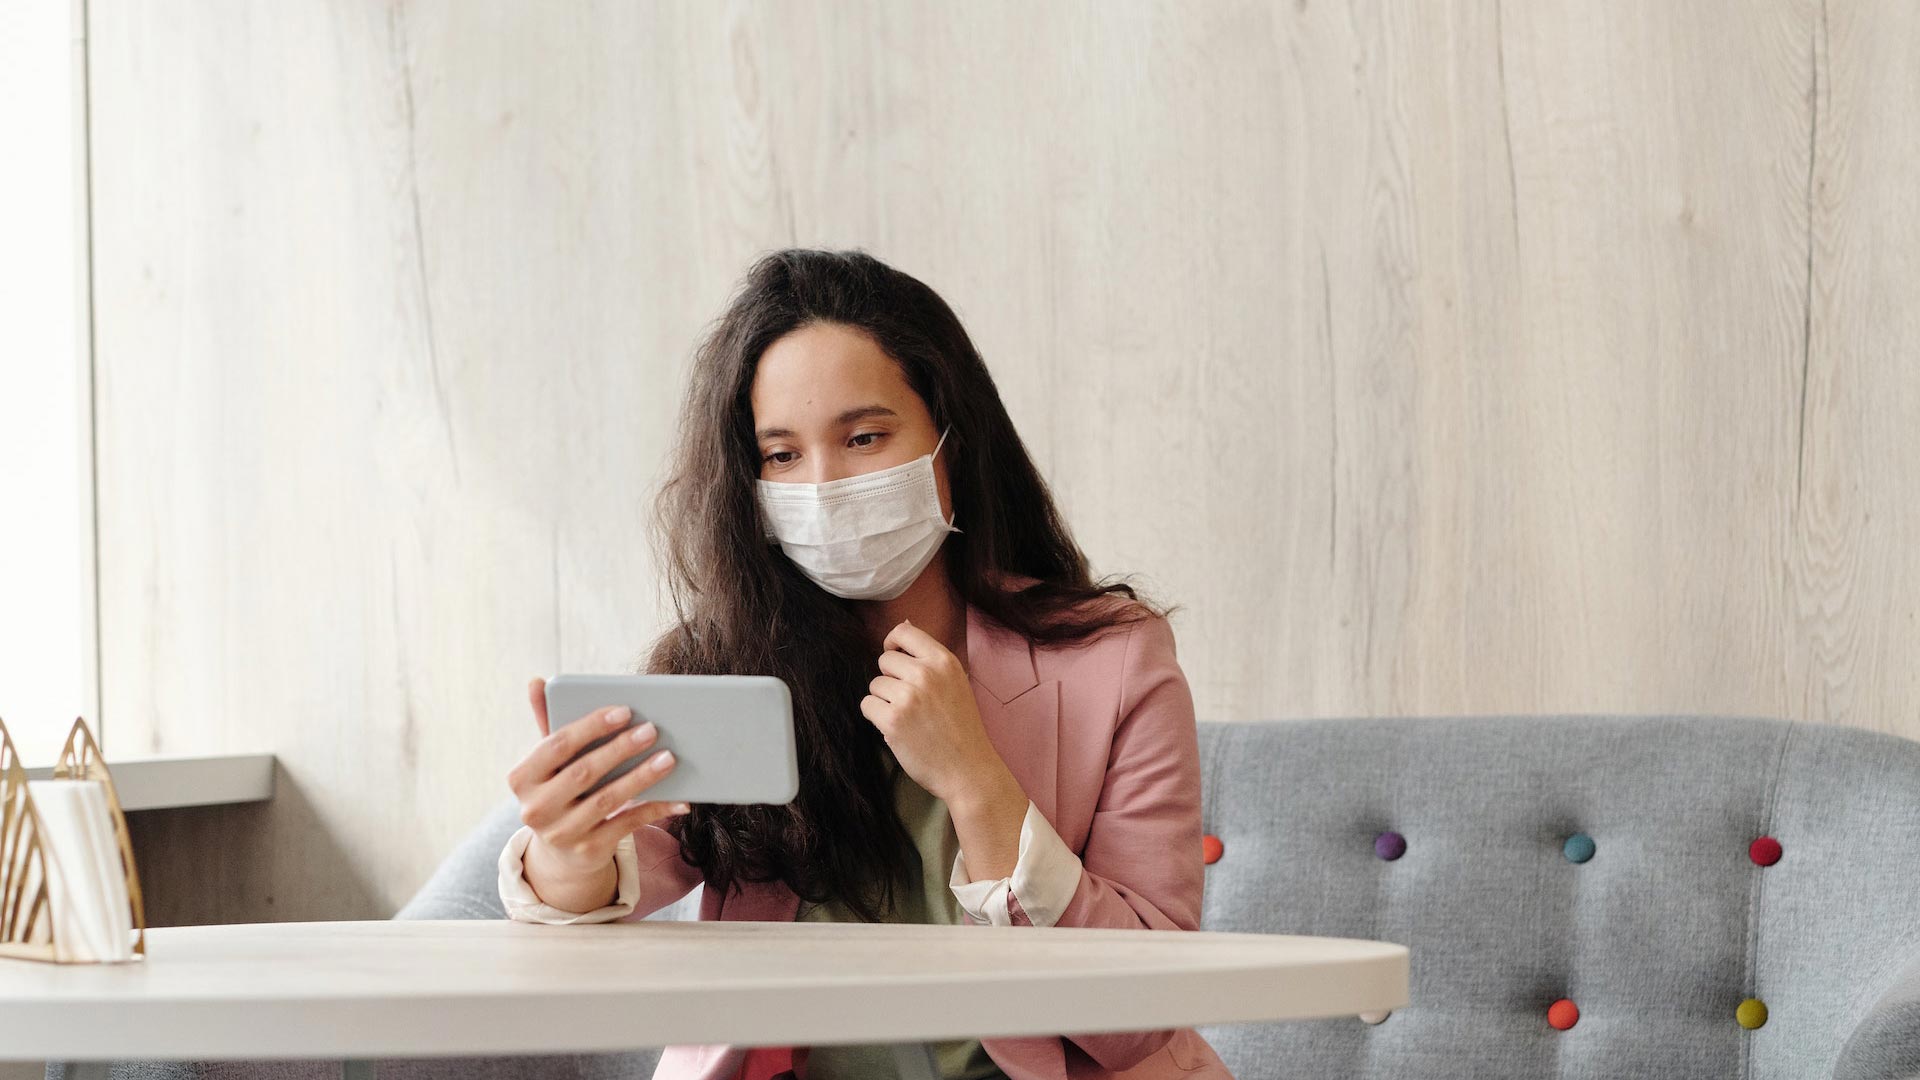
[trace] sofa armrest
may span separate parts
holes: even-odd
[[[497,883],[499,857],[509,837],[522,826],[518,799],[509,797],[497,802],[435,870],[430,878],[392,918],[399,920],[499,920],[507,918]],[[649,913],[645,918],[654,921],[697,921],[704,887],[697,883],[678,900]]]
[[[510,797],[497,802],[437,868],[416,894],[392,918],[399,920],[472,920],[503,919],[507,917],[497,886],[497,861],[506,841],[521,825],[519,801]]]
[[[1894,982],[1861,1019],[1842,1046],[1834,1067],[1833,1080],[1920,1080],[1920,955],[1911,958]]]

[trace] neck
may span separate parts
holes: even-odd
[[[931,634],[962,662],[966,664],[966,604],[952,583],[946,564],[945,551],[933,560],[900,596],[890,600],[860,602],[860,612],[871,645],[877,655],[887,634],[904,619]]]

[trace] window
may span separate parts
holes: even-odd
[[[90,375],[87,334],[82,49],[73,9],[55,0],[0,4],[0,711],[27,766],[51,764],[76,714],[99,730],[88,683],[93,666]]]

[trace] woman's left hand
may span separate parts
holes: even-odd
[[[861,704],[862,714],[879,729],[903,769],[929,793],[950,804],[966,793],[994,790],[1011,779],[1011,774],[986,735],[966,671],[953,653],[927,632],[903,620],[888,633],[878,663],[883,674],[873,679]]]

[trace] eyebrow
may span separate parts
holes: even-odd
[[[898,416],[894,410],[879,404],[869,404],[847,409],[834,418],[837,425],[846,425],[862,419],[879,416]],[[756,436],[760,439],[791,437],[795,434],[791,429],[780,427],[768,427],[757,430]]]

